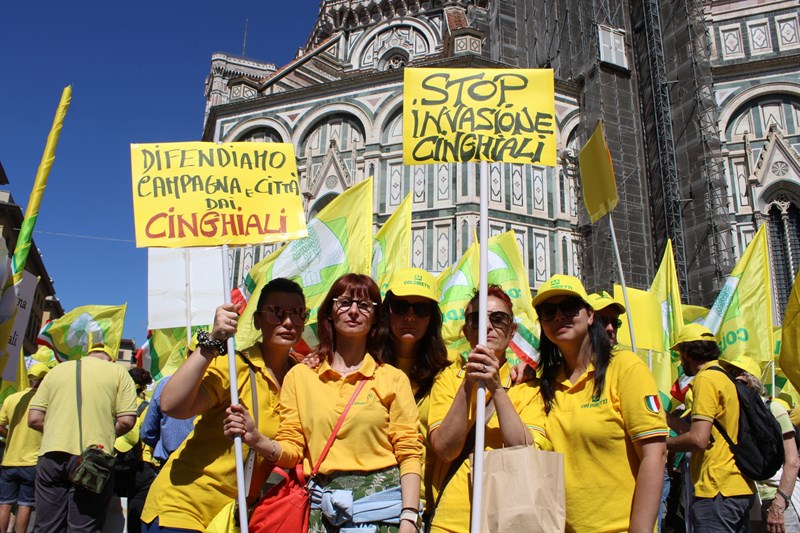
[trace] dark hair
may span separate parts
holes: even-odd
[[[513,320],[513,304],[509,296],[502,288],[502,287],[496,284],[489,284],[487,288],[487,297],[494,297],[502,301],[507,307]],[[471,306],[476,304],[479,298],[479,288],[474,289],[472,297],[465,307],[465,311]]]
[[[427,329],[417,347],[412,368],[410,372],[410,379],[417,384],[419,392],[430,390],[434,379],[439,372],[450,364],[445,344],[441,333],[443,321],[441,312],[436,302],[432,302],[432,311]],[[379,333],[385,340],[378,349],[377,358],[382,363],[396,365],[397,358],[394,349],[394,338],[389,323],[390,319],[389,304],[397,297],[391,291],[386,294],[383,304],[383,317]]]
[[[382,343],[382,339],[380,335],[380,325],[382,321],[382,311],[380,291],[376,283],[367,275],[352,273],[341,276],[333,283],[318,311],[317,326],[317,335],[319,339],[319,344],[317,351],[320,360],[329,359],[336,347],[336,337],[332,319],[334,299],[347,292],[355,299],[368,299],[377,304],[373,310],[373,324],[368,336],[366,350],[372,354],[376,354]]]
[[[684,355],[698,362],[707,362],[719,359],[720,351],[719,347],[715,341],[691,341],[682,343],[679,346],[680,351],[684,352]]]
[[[269,295],[276,292],[281,292],[295,294],[299,295],[303,299],[303,304],[305,307],[305,296],[302,287],[292,280],[285,278],[274,278],[267,283],[263,288],[259,297],[256,308],[257,311],[261,311]]]
[[[129,370],[129,375],[133,380],[137,387],[143,389],[153,382],[150,372],[143,368],[136,367]]]
[[[545,411],[549,414],[555,397],[555,380],[561,368],[563,359],[558,347],[550,340],[542,330],[539,349],[540,353],[541,379],[541,390],[545,403]],[[591,359],[595,369],[593,395],[599,398],[603,391],[607,368],[612,358],[611,343],[604,328],[599,320],[594,320],[588,329],[588,333],[592,350]]]

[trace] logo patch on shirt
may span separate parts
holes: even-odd
[[[644,401],[646,407],[650,412],[655,413],[659,413],[660,409],[660,402],[658,396],[654,395],[648,395],[650,396],[645,396]]]

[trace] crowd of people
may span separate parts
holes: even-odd
[[[465,306],[462,333],[471,348],[466,359],[448,352],[444,341],[436,278],[419,268],[396,272],[383,296],[370,276],[349,273],[334,282],[317,311],[317,348],[303,357],[293,351],[303,334],[309,314],[301,286],[281,277],[267,282],[254,305],[253,326],[262,333],[260,342],[236,353],[236,376],[229,376],[226,340],[237,332],[241,309],[232,303],[218,306],[211,330],[198,332],[180,369],[157,384],[149,402],[144,395],[153,378],[143,369],[122,370],[102,344],[91,348],[87,357],[55,366],[35,365],[29,369],[30,388],[7,398],[0,411],[0,433],[7,436],[0,477],[0,533],[6,533],[13,512],[17,531],[26,531],[34,508],[37,531],[101,531],[112,494],[128,498],[128,531],[203,532],[230,508],[238,493],[233,438],[243,439],[247,501],[254,506],[274,488],[274,469],[300,470],[310,482],[309,532],[359,531],[464,533],[470,530],[475,426],[483,424],[485,451],[526,445],[563,454],[566,532],[649,532],[667,530],[705,532],[750,530],[750,510],[758,494],[763,531],[800,531],[793,496],[800,460],[788,406],[773,400],[768,407],[782,428],[784,467],[771,479],[755,482],[741,473],[720,426],[736,441],[739,407],[734,377],[765,397],[758,364],[745,356],[722,362],[714,334],[699,324],[686,325],[672,350],[680,354],[682,371],[693,378],[692,390],[677,413],[665,413],[653,375],[637,354],[618,347],[616,335],[626,308],[605,293],[588,295],[578,278],[557,274],[540,287],[532,302],[541,326],[538,369],[506,359],[517,328],[511,298],[500,286],[488,286],[485,344],[479,342],[480,313],[477,293]],[[115,478],[98,494],[76,487],[70,478],[83,451],[92,444],[116,452]],[[477,388],[484,385],[487,401],[482,421],[476,415]],[[236,387],[240,403],[230,405],[231,387]]]

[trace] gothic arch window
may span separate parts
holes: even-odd
[[[308,221],[315,217],[318,213],[334,200],[338,195],[336,194],[327,194],[318,200],[309,211],[308,216]]]
[[[780,192],[768,210],[768,228],[774,280],[774,291],[777,298],[779,309],[782,315],[788,300],[794,280],[800,266],[800,208],[784,194]]]
[[[236,140],[236,142],[283,142],[278,132],[271,128],[265,127],[258,127],[247,131]]]
[[[402,143],[403,128],[402,115],[402,107],[400,107],[394,112],[393,112],[382,126],[383,128],[381,135],[382,142],[387,143]]]
[[[301,140],[301,154],[306,154],[310,148],[311,155],[320,155],[326,153],[331,141],[335,141],[340,151],[345,152],[352,150],[355,145],[363,146],[365,135],[364,127],[356,117],[348,113],[335,113],[325,117],[316,123],[309,129],[309,133]]]
[[[403,69],[409,61],[409,56],[407,51],[402,49],[391,49],[382,57],[379,63],[379,70],[383,71]]]
[[[725,137],[728,142],[741,140],[743,134],[747,132],[751,135],[751,140],[762,139],[766,138],[770,126],[774,125],[786,135],[797,135],[800,131],[800,126],[791,118],[800,116],[800,102],[797,97],[789,94],[769,94],[749,101],[733,113],[726,127]]]

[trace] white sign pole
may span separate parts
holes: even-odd
[[[479,165],[480,170],[479,181],[479,245],[480,263],[479,286],[479,304],[478,343],[482,345],[486,345],[487,337],[488,273],[488,161],[481,161]],[[473,469],[473,494],[471,518],[471,533],[480,533],[482,490],[485,432],[485,419],[486,387],[482,381],[478,387],[476,398],[476,410],[475,423],[476,427],[474,452],[472,465]]]
[[[631,309],[629,304],[627,291],[621,260],[621,258],[615,232],[613,221],[610,212],[608,217],[611,236],[616,258],[620,279],[620,283],[622,287],[624,302],[631,340],[632,351],[636,352],[637,349],[635,339],[633,323]]]
[[[245,484],[244,466],[241,436],[235,436],[234,441],[234,450],[237,481],[238,501],[240,528],[241,533],[248,533],[247,499],[247,488]],[[235,347],[235,341],[234,336],[230,336],[227,341],[228,361],[229,367],[231,404],[239,404],[238,390],[236,385],[237,379]],[[223,244],[221,250],[223,277],[223,287],[226,304],[231,303],[230,276],[228,261],[228,244]],[[252,408],[257,409],[257,405]]]

